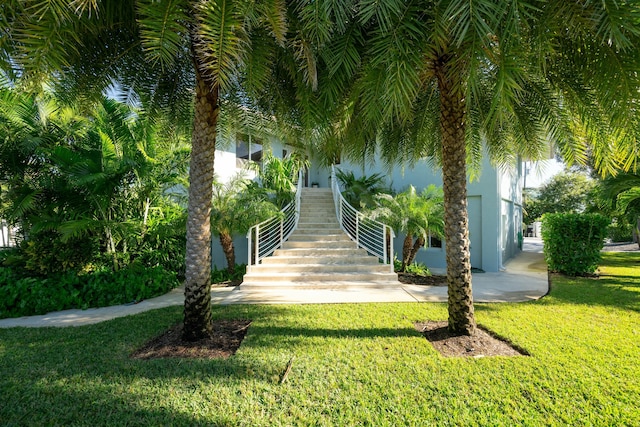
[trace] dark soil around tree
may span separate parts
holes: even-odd
[[[504,340],[494,336],[490,332],[478,327],[474,336],[460,335],[452,334],[448,329],[448,323],[445,321],[430,321],[426,323],[416,322],[414,325],[417,330],[422,333],[425,337],[434,347],[438,351],[445,357],[476,357],[476,358],[488,356],[512,356],[529,355],[526,351],[514,347]]]
[[[212,336],[208,338],[193,342],[183,341],[182,336],[183,323],[175,325],[157,337],[148,342],[142,347],[131,354],[131,358],[138,359],[181,358],[216,359],[225,359],[235,354],[245,336],[252,321],[243,319],[241,320],[214,320]]]

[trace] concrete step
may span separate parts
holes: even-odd
[[[273,264],[269,263],[252,266],[251,270],[251,274],[289,274],[300,273],[309,274],[313,273],[322,274],[361,273],[365,274],[380,273],[388,273],[390,269],[389,265],[377,264],[326,264],[322,263],[304,264],[287,264],[289,263]]]
[[[338,249],[356,249],[357,247],[355,243],[356,242],[344,240],[346,241],[311,241],[313,242],[305,241],[298,242],[296,241],[287,241],[282,244],[282,249],[311,248]]]
[[[323,214],[336,216],[336,210],[332,208],[328,208],[324,205],[320,206],[300,206],[300,216],[311,215],[315,213],[323,213]]]
[[[312,213],[314,214],[302,215],[299,220],[299,224],[320,223],[326,223],[335,225],[339,225],[334,213]]]
[[[358,253],[358,255],[329,255],[325,254],[315,255],[301,255],[297,254],[291,255],[279,255],[275,254],[262,260],[262,265],[273,264],[279,265],[302,264],[320,264],[328,266],[337,265],[355,265],[359,264],[370,265],[376,265],[380,263],[376,257]]]
[[[312,234],[303,234],[296,231],[289,237],[288,242],[318,242],[333,241],[337,242],[342,241],[351,241],[349,237],[345,233],[337,234],[324,233]]]
[[[319,212],[336,215],[335,214],[335,209],[332,208],[334,207],[328,207],[325,205],[320,205],[316,206],[301,206],[300,211],[302,216],[303,215],[312,214],[312,213]]]
[[[331,216],[328,216],[324,218],[309,218],[301,216],[298,223],[298,227],[304,226],[311,227],[317,225],[320,227],[328,227],[332,226],[336,227],[340,227],[339,223],[335,215]]]
[[[327,187],[321,187],[317,188],[309,187],[304,187],[302,190],[302,194],[308,193],[317,194],[321,194],[325,193],[332,194],[332,192],[331,188]]]
[[[302,224],[298,223],[298,228],[293,232],[300,234],[339,234],[343,232],[338,224]]]
[[[350,272],[332,273],[334,272],[324,273],[314,272],[268,273],[254,272],[252,271],[244,276],[242,287],[249,286],[271,286],[275,283],[278,285],[283,285],[289,282],[291,283],[311,281],[318,282],[359,282],[363,283],[370,282],[397,282],[397,274],[391,273],[372,273]]]
[[[368,256],[366,250],[359,248],[320,248],[315,247],[311,248],[288,248],[277,249],[272,256],[277,257],[330,257],[335,256],[340,257],[346,260],[350,259],[351,257],[355,258],[363,256]]]

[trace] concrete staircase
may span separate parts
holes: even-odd
[[[341,230],[335,214],[335,209],[331,189],[323,188],[304,188],[301,197],[301,213],[298,227],[281,248],[276,250],[273,255],[262,260],[261,264],[253,266],[250,273],[245,274],[241,289],[247,289],[256,287],[319,288],[337,288],[347,286],[364,286],[399,285],[397,274],[390,272],[390,267],[379,263],[378,258],[367,254],[366,250],[357,248],[356,244]]]

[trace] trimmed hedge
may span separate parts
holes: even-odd
[[[610,221],[607,217],[597,214],[578,214],[557,213],[543,215],[542,222],[542,235],[544,242],[544,249],[545,257],[549,270],[572,276],[590,274],[595,272],[601,259],[601,251]]]
[[[174,272],[169,272],[160,267],[147,268],[136,262],[118,271],[104,270],[86,274],[78,274],[72,271],[57,274],[44,278],[27,276],[13,268],[0,267],[0,318],[34,315],[74,308],[82,309],[138,302],[167,292],[180,284]]]

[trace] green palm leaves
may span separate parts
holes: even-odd
[[[235,251],[233,241],[233,237],[238,234],[245,234],[251,226],[278,214],[279,210],[269,199],[269,194],[265,189],[255,185],[242,174],[233,177],[227,183],[214,182],[212,204],[211,223],[213,234],[218,236],[227,261],[227,270],[232,274],[235,270]]]
[[[431,184],[420,193],[412,186],[394,196],[386,194],[380,194],[375,197],[378,206],[371,211],[372,218],[384,222],[397,232],[405,233],[405,240],[403,246],[402,273],[413,261],[418,251],[431,236],[440,238],[444,237],[444,217],[442,189]]]
[[[157,136],[162,129],[141,110],[134,111],[112,100],[104,100],[90,115],[80,114],[75,108],[58,106],[53,99],[47,98],[42,101],[16,91],[2,90],[0,97],[3,101],[12,100],[0,111],[0,132],[8,138],[0,144],[1,179],[8,189],[3,196],[6,206],[1,213],[20,225],[26,237],[34,241],[36,246],[46,241],[56,241],[72,248],[81,242],[94,241],[96,253],[83,254],[86,259],[97,258],[102,251],[108,253],[117,269],[124,252],[140,245],[148,228],[150,211],[161,211],[160,215],[170,212],[161,208],[172,204],[164,191],[180,183],[176,176],[185,173],[184,152],[169,143],[159,143]]]

